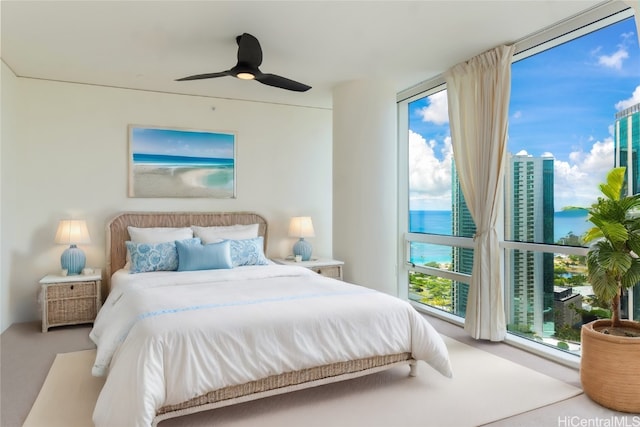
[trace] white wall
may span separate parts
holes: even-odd
[[[397,225],[397,204],[398,180],[397,171],[396,94],[392,85],[385,81],[375,80],[363,80],[344,83],[335,88],[333,94],[333,207],[333,246],[334,256],[345,261],[344,275],[346,280],[394,295],[398,294],[396,268],[398,242]]]
[[[57,220],[70,217],[87,219],[92,243],[83,247],[87,255],[87,266],[101,267],[105,265],[105,225],[110,218],[120,211],[231,211],[250,210],[262,214],[270,223],[267,256],[286,256],[295,240],[286,236],[289,217],[299,215],[313,216],[317,236],[310,240],[318,256],[332,256],[332,116],[330,110],[130,90],[18,78],[14,76],[9,89],[14,94],[5,100],[11,107],[2,111],[2,272],[3,306],[11,309],[3,315],[3,330],[13,322],[39,319],[36,297],[39,288],[38,281],[42,276],[59,269],[59,257],[64,248],[53,243]],[[237,199],[136,199],[127,197],[128,143],[127,124],[152,125],[195,129],[233,131],[237,132]],[[10,120],[13,125],[6,131],[4,124]]]
[[[1,101],[0,108],[0,174],[1,178],[0,183],[0,254],[0,309],[0,326],[2,331],[10,325],[10,290],[8,285],[9,257],[4,255],[9,253],[9,243],[7,237],[8,227],[4,227],[5,210],[9,208],[11,202],[15,200],[13,188],[5,175],[10,176],[14,174],[16,167],[8,161],[9,157],[4,154],[5,147],[8,147],[15,138],[15,115],[12,106],[17,100],[16,88],[17,80],[14,74],[4,63],[0,61],[0,97]]]

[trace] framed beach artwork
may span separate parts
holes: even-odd
[[[236,137],[234,133],[129,125],[129,170],[128,193],[129,197],[149,198],[181,198],[185,197],[200,198],[235,198],[236,144]]]

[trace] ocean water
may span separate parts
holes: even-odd
[[[164,166],[234,166],[234,158],[220,158],[198,157],[167,155],[154,154],[134,153],[132,157],[135,164],[142,164]]]
[[[447,235],[452,235],[452,230],[451,219],[452,215],[451,211],[410,211],[409,226],[410,232],[423,233],[429,233]],[[591,223],[587,221],[587,213],[583,210],[572,210],[568,211],[559,211],[554,213],[554,242],[571,233],[578,236],[583,234],[591,227]],[[420,244],[412,243],[411,248],[411,262],[418,264],[423,264],[426,262],[450,263],[452,258],[451,248],[446,246],[427,244]]]

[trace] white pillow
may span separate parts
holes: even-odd
[[[172,242],[176,240],[183,240],[193,238],[193,230],[188,227],[177,228],[167,227],[154,227],[144,228],[128,226],[128,230],[131,241],[135,243],[157,243]]]
[[[198,237],[202,240],[203,244],[216,243],[226,239],[233,240],[239,240],[257,238],[259,230],[259,224],[255,224],[245,225],[237,224],[230,226],[212,226],[208,227],[192,226],[194,237]]]

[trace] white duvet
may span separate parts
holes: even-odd
[[[97,346],[97,355],[93,371],[95,376],[108,375],[95,407],[93,419],[97,427],[150,426],[159,407],[185,401],[215,389],[244,383],[271,375],[347,360],[410,351],[414,358],[425,361],[445,376],[452,376],[446,345],[432,326],[405,301],[370,289],[327,278],[300,267],[269,265],[190,272],[164,272],[133,274],[120,270],[112,278],[112,290],[98,315],[90,336]]]

